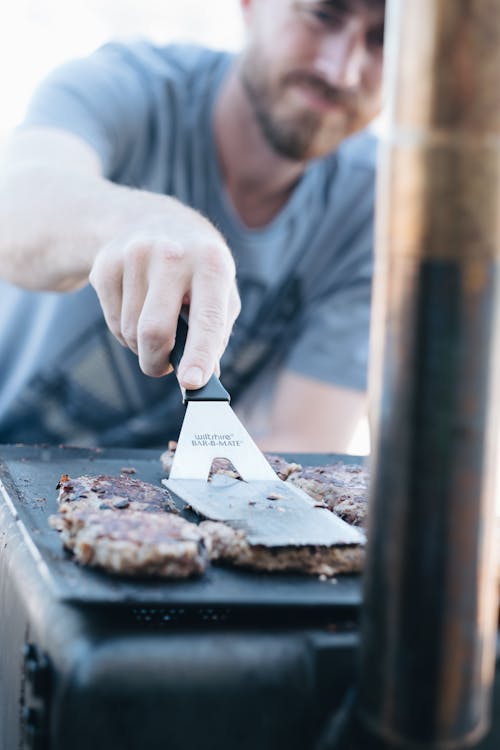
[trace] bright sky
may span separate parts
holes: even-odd
[[[109,0],[17,0],[4,4],[0,26],[0,68],[3,72],[0,135],[4,135],[21,119],[31,92],[41,78],[56,65],[73,57],[85,55],[110,38],[145,36],[157,42],[165,42],[171,40],[196,41],[215,47],[238,49],[242,40],[242,29],[238,0]]]

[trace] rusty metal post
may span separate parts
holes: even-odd
[[[368,734],[380,739],[385,747],[440,749],[466,748],[480,739],[488,729],[498,606],[494,576],[493,552],[495,447],[499,429],[500,381],[500,3],[496,0],[389,0],[386,84],[389,123],[382,154],[378,199],[372,377],[374,443],[372,492],[357,718]]]

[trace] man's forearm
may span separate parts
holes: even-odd
[[[112,184],[98,175],[79,174],[56,165],[52,167],[24,165],[4,171],[0,178],[0,277],[24,288],[36,290],[69,290],[77,288],[88,282],[88,275],[98,251],[110,241],[126,232],[156,224],[164,215],[173,199]]]

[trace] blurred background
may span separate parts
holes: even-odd
[[[238,0],[148,0],[17,0],[6,4],[2,11],[2,23],[0,27],[0,69],[2,73],[2,101],[0,127],[0,137],[4,136],[21,119],[31,92],[39,80],[58,64],[73,57],[85,55],[111,38],[146,37],[160,43],[172,40],[200,42],[209,46],[237,50],[243,41]]]
[[[0,69],[2,73],[0,120],[0,147],[4,139],[22,118],[30,96],[37,84],[49,71],[66,60],[88,54],[109,39],[145,37],[157,43],[164,43],[174,40],[200,43],[211,47],[238,50],[243,42],[243,28],[241,20],[239,0],[134,0],[18,0],[6,4],[2,11],[2,23],[0,27]],[[350,453],[361,455],[369,453],[369,435],[367,421],[362,421],[350,447]]]

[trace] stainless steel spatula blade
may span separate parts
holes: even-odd
[[[213,460],[222,457],[227,458],[247,481],[262,479],[276,480],[277,476],[232,409],[227,401],[189,401],[180,434],[169,479],[195,479],[207,481]]]
[[[210,520],[222,521],[243,532],[249,544],[270,547],[352,545],[364,544],[365,537],[361,530],[346,523],[327,509],[319,506],[301,490],[279,479],[271,480],[255,480],[248,482],[222,475],[215,475],[207,482],[194,479],[165,479],[163,484],[190,505],[197,513]]]

